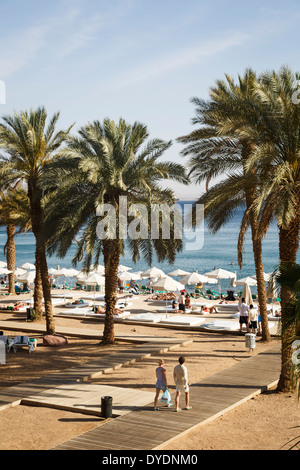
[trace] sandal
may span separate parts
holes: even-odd
[[[159,411],[159,408],[154,408],[154,411]]]
[[[174,411],[178,412],[183,411],[181,409],[177,409]]]
[[[185,407],[184,410],[191,410],[192,408],[192,406],[187,406],[189,407]]]

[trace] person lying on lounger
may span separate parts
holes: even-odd
[[[101,314],[105,314],[106,312],[106,308],[104,307],[98,306],[96,312],[97,313]],[[124,311],[118,308],[115,308],[114,314],[116,315],[120,315],[120,314],[124,313]]]
[[[201,313],[213,313],[214,311],[217,312],[216,308],[215,306],[211,306],[209,307],[205,305],[201,307]]]

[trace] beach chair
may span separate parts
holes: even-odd
[[[23,347],[27,347],[30,353],[34,350],[37,345],[37,341],[35,339],[31,339],[30,340],[28,336],[16,336],[13,340],[9,342],[8,347],[8,352],[10,352],[11,348],[13,349],[14,353],[16,353],[18,348]]]

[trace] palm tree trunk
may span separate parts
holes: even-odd
[[[245,196],[247,208],[252,207],[250,218],[251,231],[255,265],[257,285],[258,300],[260,311],[262,330],[262,341],[267,342],[271,339],[269,331],[267,312],[267,301],[264,276],[264,272],[262,252],[262,239],[259,233],[259,222],[256,214],[253,209],[257,197],[256,176],[256,172],[255,168],[252,168],[251,173],[253,184],[245,189]],[[243,146],[242,153],[244,172],[246,175],[246,163],[252,149],[252,144],[247,142]]]
[[[36,274],[34,283],[35,283],[33,299],[34,299],[34,303],[33,308],[37,316],[36,319],[38,320],[42,318],[43,310],[42,311],[43,301],[43,296],[42,283],[41,274],[40,261],[36,251],[35,258]]]
[[[42,225],[42,215],[41,196],[41,192],[38,187],[34,185],[29,185],[28,194],[30,202],[30,211],[32,227],[32,230],[35,236],[36,244],[36,275],[35,296],[34,295],[35,302],[35,310],[36,308],[39,315],[42,310],[41,307],[41,298],[43,295],[44,300],[47,334],[54,334],[55,332],[51,296],[51,290],[48,271],[46,255],[46,248],[44,243],[40,239],[40,233]]]
[[[15,232],[15,227],[13,224],[9,224],[8,226],[7,224],[7,238],[6,249],[7,269],[11,271],[13,271],[8,275],[9,283],[9,293],[15,294],[15,278],[14,280],[15,274],[15,238],[14,240]]]
[[[115,343],[114,328],[114,314],[117,301],[117,288],[118,276],[117,278],[119,264],[120,254],[119,248],[117,240],[108,240],[103,242],[103,248],[105,272],[105,298],[106,308],[105,323],[102,342],[103,345]]]
[[[277,387],[277,391],[284,392],[288,392],[293,388],[292,379],[291,346],[295,333],[294,327],[285,328],[285,319],[288,314],[288,304],[291,300],[292,294],[288,288],[282,286],[280,295],[281,301],[281,310],[282,332],[281,345],[282,349],[281,360],[281,375]],[[287,229],[279,228],[279,247],[280,265],[284,264],[285,265],[296,263],[299,244],[300,212],[298,207],[298,214],[290,224]]]
[[[39,261],[40,267],[40,271],[42,287],[43,292],[44,302],[46,321],[46,328],[47,334],[55,334],[55,325],[53,315],[53,311],[51,299],[51,289],[49,279],[47,262],[46,255],[46,249],[44,245],[38,243],[37,250],[37,257]]]

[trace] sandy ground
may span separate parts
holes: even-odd
[[[247,449],[268,450],[287,449],[300,440],[300,407],[294,394],[280,394],[270,391],[252,399],[211,423],[199,427],[165,445],[164,450],[243,450]],[[191,384],[262,351],[276,343],[276,338],[268,346],[257,339],[255,351],[251,352],[245,348],[245,337],[231,334],[186,331],[138,325],[128,325],[115,323],[115,334],[170,336],[182,339],[193,339],[192,344],[164,354],[170,390],[174,394],[174,386],[172,382],[172,371],[177,362],[179,355],[185,355]],[[21,405],[1,411],[0,450],[46,450],[105,422],[97,417],[42,407],[31,407]],[[69,368],[79,363],[88,361],[116,350],[126,349],[128,344],[120,342],[114,346],[100,347],[97,340],[68,338],[69,344],[64,348],[53,348],[42,346],[42,335],[34,335],[38,340],[38,348],[30,356],[25,349],[7,355],[7,362],[5,366],[1,365],[0,389],[24,382],[55,371]],[[125,387],[137,387],[143,390],[154,390],[155,372],[158,356],[145,360],[104,375],[96,382]],[[55,325],[93,329],[102,333],[104,323],[85,320],[60,318],[56,317]],[[130,307],[131,312],[154,311],[157,307],[149,306],[144,297],[134,298],[134,308]],[[26,314],[14,313],[0,313],[0,321],[9,320],[26,321]],[[224,314],[217,314],[208,318],[226,318]],[[5,331],[4,334],[15,335],[19,332]],[[18,295],[17,300],[23,299]],[[6,298],[2,303],[11,299]]]

